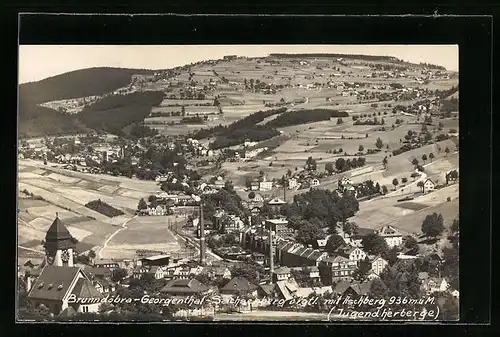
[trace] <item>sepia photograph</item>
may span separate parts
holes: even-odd
[[[324,44],[270,45],[44,45],[20,44],[18,49],[17,248],[17,322],[147,321],[160,322],[225,321],[313,322],[457,322],[459,318],[459,45],[332,45]]]

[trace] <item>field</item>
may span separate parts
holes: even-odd
[[[133,180],[127,178],[86,174],[54,168],[48,168],[34,161],[23,160],[19,162],[18,187],[20,192],[26,190],[36,196],[43,198],[43,200],[35,200],[28,198],[21,192],[18,201],[18,245],[39,251],[43,251],[41,244],[48,228],[54,220],[56,213],[74,237],[80,241],[76,249],[82,251],[101,246],[110,235],[119,229],[124,222],[131,218],[139,199],[160,191],[155,182]],[[124,212],[126,214],[111,218],[89,209],[84,205],[90,201],[99,199]]]
[[[175,219],[169,216],[146,216],[142,217],[137,217],[133,219],[126,224],[126,228],[120,231],[108,242],[106,247],[101,251],[102,257],[106,258],[123,257],[134,257],[137,250],[156,250],[164,252],[167,254],[174,254],[179,252],[181,248],[175,237],[168,228],[169,223],[173,223]]]

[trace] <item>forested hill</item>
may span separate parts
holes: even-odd
[[[397,58],[389,56],[360,55],[352,54],[343,54],[321,53],[317,53],[295,54],[291,54],[273,53],[268,56],[282,58],[295,58],[299,57],[308,58],[335,58],[354,59],[372,61],[399,61]]]
[[[153,74],[154,70],[112,68],[108,67],[98,67],[78,70],[51,77],[40,81],[21,84],[19,87],[19,94],[20,104],[38,104],[51,101],[76,98],[104,94],[125,86],[131,82],[132,75],[146,75]]]

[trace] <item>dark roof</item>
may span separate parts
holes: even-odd
[[[355,291],[357,295],[365,295],[369,293],[370,292],[371,282],[372,281],[366,281],[368,282],[359,283],[355,283],[350,285],[350,288],[354,290]]]
[[[220,292],[236,293],[240,291],[252,291],[258,288],[257,287],[257,286],[248,281],[246,278],[240,277],[235,277],[229,281],[224,287],[220,289],[222,291]]]
[[[44,247],[51,250],[55,249],[74,248],[77,242],[77,241],[70,233],[66,227],[56,215],[56,218],[48,230],[45,238],[45,242]]]
[[[160,290],[161,292],[174,294],[179,293],[179,294],[186,293],[198,293],[206,291],[210,288],[195,279],[182,279],[180,280],[174,280],[170,281],[167,285]]]
[[[29,298],[33,299],[62,300],[68,291],[72,283],[77,276],[81,268],[73,267],[62,267],[47,265],[43,269],[28,295]]]
[[[85,272],[89,274],[93,275],[97,277],[110,277],[111,275],[111,270],[107,268],[103,267],[91,267],[89,268],[85,268]]]
[[[275,284],[262,284],[258,287],[268,296],[270,296],[273,292],[275,288]]]
[[[277,268],[274,272],[276,274],[288,274],[290,273],[290,269],[288,267],[285,266]]]
[[[73,289],[72,294],[75,294],[77,298],[102,298],[102,296],[87,278],[80,278]]]
[[[376,232],[372,229],[364,228],[359,227],[361,228],[358,228],[355,235],[352,236],[355,238],[359,238],[363,237],[367,235]]]
[[[337,294],[341,294],[345,292],[351,285],[351,283],[347,281],[341,281],[337,283],[333,289],[333,292]]]

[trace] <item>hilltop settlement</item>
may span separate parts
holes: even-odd
[[[284,320],[361,319],[332,312],[332,305],[340,298],[389,300],[391,310],[439,310],[439,320],[458,320],[458,255],[459,245],[458,190],[459,183],[458,74],[432,64],[412,64],[392,57],[322,54],[272,54],[267,57],[251,58],[233,55],[166,70],[99,68],[81,70],[19,86],[18,196],[18,318],[25,320],[265,320],[272,316]],[[365,319],[375,319],[376,306],[364,305]],[[413,299],[407,303],[395,303],[397,299]]]

